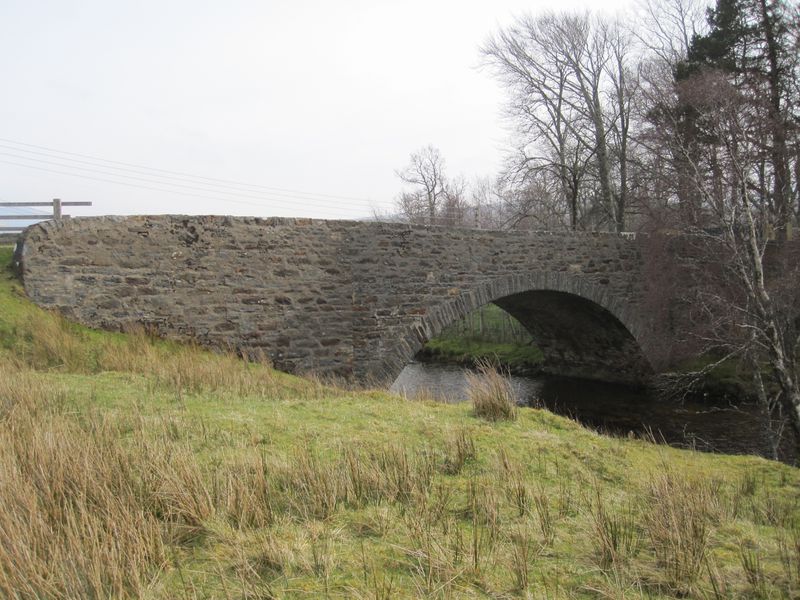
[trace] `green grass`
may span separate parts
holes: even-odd
[[[470,365],[475,365],[482,361],[488,361],[506,366],[513,371],[529,371],[536,370],[542,363],[544,356],[540,349],[534,345],[521,345],[513,343],[501,343],[469,338],[445,338],[439,337],[427,342],[422,352],[423,357],[439,361]]]
[[[0,535],[0,596],[27,598],[117,597],[122,598],[418,598],[671,598],[791,598],[800,595],[800,470],[759,458],[710,455],[658,446],[642,440],[606,438],[543,410],[520,409],[515,420],[489,421],[476,417],[471,406],[408,401],[379,390],[349,391],[272,371],[268,366],[147,338],[141,331],[126,335],[95,332],[69,323],[30,304],[10,272],[0,272]],[[0,264],[10,261],[10,250],[0,249]]]
[[[439,337],[450,338],[468,338],[479,340],[509,343],[527,344],[533,341],[532,337],[519,321],[495,304],[490,303],[473,310],[461,319],[445,327]]]
[[[447,327],[434,339],[427,342],[420,354],[423,359],[460,364],[473,367],[488,362],[501,365],[513,372],[534,372],[538,370],[545,357],[528,332],[512,317],[496,305],[488,304],[472,312],[461,320]]]

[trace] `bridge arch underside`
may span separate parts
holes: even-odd
[[[494,303],[520,322],[530,333],[544,354],[543,372],[566,376],[626,383],[642,383],[652,374],[652,370],[639,344],[625,326],[609,311],[592,301],[570,293],[549,290],[523,292],[495,300]]]
[[[624,307],[615,303],[609,308],[603,307],[605,295],[598,293],[599,302],[589,298],[594,290],[583,284],[585,295],[556,289],[532,289],[475,302],[462,299],[446,303],[430,313],[414,330],[412,343],[402,344],[402,351],[396,357],[402,365],[395,365],[393,377],[411,360],[427,341],[434,338],[447,326],[463,317],[472,310],[488,303],[494,303],[515,318],[529,331],[544,355],[542,373],[628,384],[643,384],[653,375],[653,367],[635,334],[639,329]],[[622,313],[622,319],[615,316]]]

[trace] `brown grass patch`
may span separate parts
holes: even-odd
[[[517,406],[514,391],[508,377],[497,371],[489,362],[481,362],[478,366],[478,373],[467,373],[468,389],[468,398],[472,404],[475,416],[491,421],[510,420],[517,420]]]

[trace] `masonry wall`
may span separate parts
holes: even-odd
[[[75,219],[32,227],[24,239],[22,262],[25,291],[38,305],[58,309],[70,318],[94,327],[117,329],[140,323],[167,337],[195,341],[215,347],[267,352],[278,368],[291,371],[316,369],[343,373],[352,372],[352,280],[347,255],[350,224],[302,220],[236,219],[220,217],[109,217]]]
[[[608,373],[619,372],[619,362],[640,349],[647,355],[649,323],[641,314],[641,259],[636,241],[612,234],[555,234],[461,230],[365,222],[182,216],[80,218],[34,226],[25,233],[21,263],[26,292],[36,302],[92,327],[118,329],[138,322],[167,337],[196,340],[210,346],[267,353],[277,367],[289,371],[316,371],[390,380],[425,342],[450,322],[485,303],[521,293],[550,290],[584,299],[575,309],[604,313],[593,320],[575,318],[574,327],[600,327],[607,317],[622,325],[616,335],[569,330],[579,342],[567,348],[556,340],[541,340],[554,349],[548,359],[556,371],[560,362],[581,366],[581,353],[599,357],[592,368],[596,373],[607,349],[628,343],[621,355],[609,359]],[[630,377],[638,376],[646,363],[631,355],[638,364]],[[551,336],[563,335],[565,329],[553,328]],[[548,305],[540,296],[539,316],[542,310]],[[562,310],[557,317],[563,322],[569,313]]]

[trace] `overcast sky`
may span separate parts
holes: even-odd
[[[95,202],[92,209],[70,209],[72,215],[165,213],[306,216],[355,219],[390,210],[401,185],[393,170],[404,167],[410,153],[429,143],[440,148],[450,175],[487,176],[497,172],[507,138],[500,116],[503,94],[488,72],[479,70],[478,45],[517,14],[557,8],[598,8],[614,13],[631,4],[628,0],[546,2],[542,0],[313,1],[91,0],[2,0],[0,12],[0,201],[44,201],[52,199]]]

